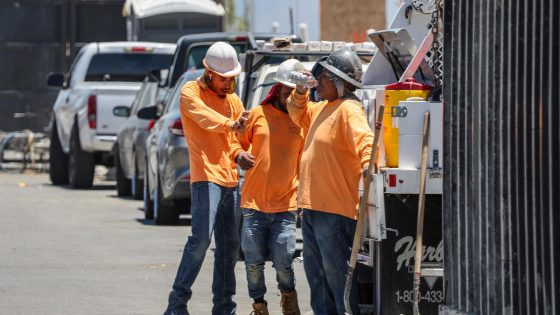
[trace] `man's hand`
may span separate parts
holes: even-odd
[[[230,127],[233,132],[243,132],[245,128],[245,126],[244,124],[247,120],[249,116],[249,112],[248,111],[244,111],[241,116],[235,121],[233,123]]]
[[[237,156],[235,160],[236,160],[236,162],[243,170],[247,170],[253,167],[255,162],[255,158],[251,153],[243,151],[241,151]]]

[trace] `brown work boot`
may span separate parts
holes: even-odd
[[[253,312],[249,315],[269,315],[269,313],[267,308],[267,304],[266,302],[264,303],[254,303],[252,304],[253,308]]]
[[[282,314],[287,315],[301,315],[300,310],[298,305],[297,294],[297,293],[294,289],[294,291],[288,292],[282,292],[281,290],[281,300],[280,304],[282,309]]]

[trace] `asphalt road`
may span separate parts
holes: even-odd
[[[0,314],[161,314],[165,308],[170,287],[174,278],[184,244],[190,230],[188,218],[182,219],[180,226],[155,226],[152,221],[143,221],[142,202],[117,197],[113,182],[96,180],[92,190],[72,190],[51,185],[46,174],[0,172]],[[213,252],[209,250],[199,276],[193,288],[194,295],[189,305],[191,315],[210,314]],[[243,261],[236,266],[238,314],[250,314],[252,301],[248,295]],[[301,313],[309,313],[309,291],[301,263],[294,263]],[[271,314],[281,314],[274,270],[267,263],[266,278],[269,293],[266,297]]]

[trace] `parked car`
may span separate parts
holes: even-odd
[[[140,109],[157,104],[157,96],[160,77],[159,75],[160,71],[154,71],[147,76],[135,98],[130,109],[125,106],[118,106],[113,109],[114,115],[127,118],[125,122],[119,131],[115,148],[116,186],[118,196],[132,196],[139,201],[143,196],[143,186],[145,146],[145,141],[148,134],[149,121],[137,117],[137,113]]]
[[[166,103],[165,107],[161,110],[161,106],[148,107],[137,113],[140,118],[156,120],[146,140],[146,146],[144,184],[144,207],[146,219],[154,219],[156,224],[178,224],[180,213],[188,213],[190,205],[190,168],[188,150],[183,131],[180,114],[180,96],[182,87],[187,82],[202,76],[203,70],[198,70],[187,72],[179,78]]]
[[[53,116],[51,125],[50,174],[51,181],[56,185],[69,183],[71,188],[87,188],[92,187],[95,164],[110,166],[114,165],[113,148],[117,140],[117,131],[126,118],[113,115],[114,106],[130,106],[145,77],[151,70],[165,68],[170,64],[176,45],[144,42],[113,42],[111,43],[91,43],[84,46],[77,55],[68,75],[56,74],[49,75],[48,84],[52,86],[61,87],[53,108]]]

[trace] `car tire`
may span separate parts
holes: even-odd
[[[133,156],[134,166],[134,170],[133,177],[131,181],[131,193],[134,199],[137,200],[142,200],[143,198],[143,190],[140,188],[143,186],[143,182],[140,178],[139,180],[138,169],[138,165],[135,154]]]
[[[51,182],[55,185],[64,185],[68,184],[69,177],[68,174],[68,155],[63,151],[58,134],[57,126],[54,120],[51,130],[50,135],[49,159],[49,174]]]
[[[78,127],[76,122],[73,128],[72,134],[70,138],[70,150],[68,162],[68,175],[70,187],[74,189],[87,189],[92,187],[95,168],[95,157],[90,153],[82,150],[79,137]]]
[[[132,196],[131,187],[131,180],[127,178],[124,173],[120,159],[119,147],[117,142],[115,149],[115,155],[116,177],[116,181],[117,195],[122,197],[125,196]]]
[[[144,216],[146,220],[150,220],[154,219],[154,203],[151,197],[149,187],[148,165],[148,162],[146,162],[144,179],[143,182],[143,189],[144,211]]]
[[[179,222],[179,212],[174,203],[164,200],[162,191],[160,183],[159,174],[156,173],[155,187],[154,204],[154,218],[156,225],[177,225]]]

